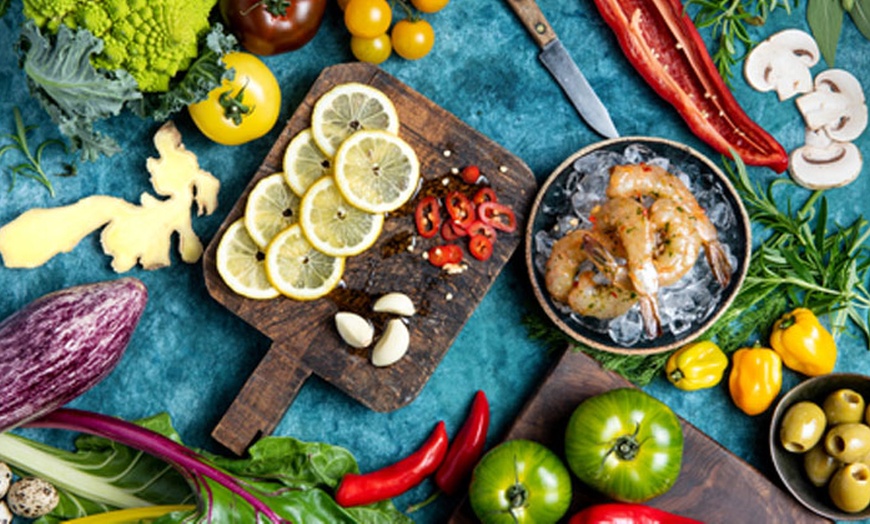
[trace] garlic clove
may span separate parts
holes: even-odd
[[[350,312],[338,312],[335,316],[335,322],[338,333],[345,343],[354,348],[363,348],[367,347],[372,343],[374,335],[374,328],[370,322],[361,316]]]
[[[403,357],[409,348],[410,340],[410,335],[407,327],[401,319],[395,318],[388,322],[383,334],[378,341],[373,350],[371,358],[372,364],[378,367],[383,367],[391,365]]]
[[[411,299],[405,294],[397,292],[393,292],[382,296],[373,304],[373,311],[378,312],[394,314],[407,317],[413,316],[416,312],[415,307]]]

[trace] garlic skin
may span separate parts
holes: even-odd
[[[372,364],[378,367],[385,367],[393,364],[402,358],[406,353],[409,348],[410,342],[410,335],[407,327],[401,319],[396,318],[389,320],[383,334],[376,344],[371,357]]]
[[[411,299],[403,293],[397,292],[393,292],[382,296],[373,304],[373,311],[381,313],[387,313],[394,314],[406,317],[411,317],[417,312]]]
[[[367,347],[372,343],[374,335],[374,328],[370,322],[359,315],[349,312],[337,312],[334,318],[337,330],[343,341],[350,346],[358,349]]]

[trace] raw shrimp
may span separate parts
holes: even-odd
[[[649,217],[655,232],[655,246],[653,258],[659,281],[659,286],[669,286],[680,280],[695,264],[700,252],[701,241],[695,230],[693,221],[685,209],[674,201],[666,198],[655,200],[649,210]]]
[[[546,288],[553,299],[568,304],[573,311],[581,315],[604,319],[616,317],[626,313],[637,300],[637,295],[631,287],[625,268],[610,260],[603,260],[600,266],[606,277],[622,279],[621,287],[609,283],[597,282],[594,270],[580,271],[581,266],[587,259],[583,244],[590,241],[596,242],[594,233],[588,230],[580,229],[568,233],[554,244],[546,265],[545,280]]]
[[[659,277],[653,262],[655,239],[650,221],[646,218],[646,211],[640,202],[631,198],[616,197],[609,199],[595,209],[592,216],[595,227],[603,232],[614,231],[624,250],[629,279],[640,300],[642,317],[648,334],[655,337],[661,334],[661,325],[658,304]]]
[[[659,166],[641,163],[643,164],[618,165],[612,168],[607,194],[608,197],[636,198],[646,196],[656,199],[665,198],[672,200],[684,208],[693,220],[695,229],[705,249],[706,258],[715,277],[722,287],[726,287],[730,281],[732,268],[724,249],[718,238],[718,231],[687,187],[675,176]]]

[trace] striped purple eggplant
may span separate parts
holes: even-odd
[[[23,424],[69,402],[91,388],[111,372],[122,357],[147,302],[146,286],[136,278],[126,278],[71,287],[42,296],[0,322],[0,432]]]

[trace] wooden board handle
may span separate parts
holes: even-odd
[[[538,46],[542,48],[547,44],[556,38],[556,34],[544,16],[540,8],[537,4],[535,0],[506,0],[509,5],[519,18]]]
[[[243,455],[247,448],[261,436],[271,434],[304,383],[312,372],[298,360],[298,354],[279,345],[273,345],[245,383],[242,389],[212,432],[212,437],[221,444],[239,456]]]

